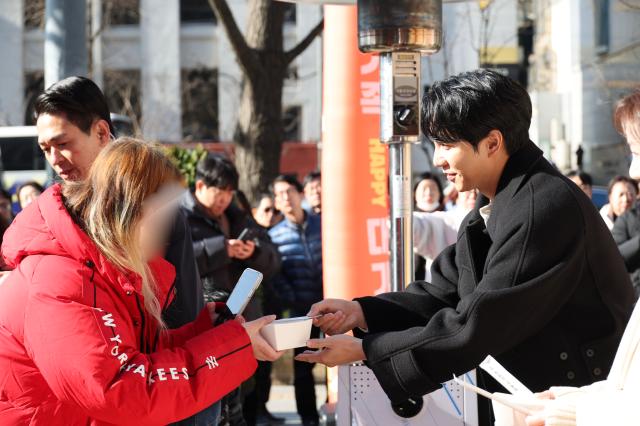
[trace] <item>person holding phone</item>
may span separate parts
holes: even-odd
[[[262,273],[267,280],[278,272],[280,259],[276,249],[271,243],[268,234],[255,223],[250,215],[232,202],[234,194],[238,187],[239,175],[232,162],[220,155],[209,153],[196,165],[196,179],[194,191],[185,193],[181,203],[181,210],[187,219],[199,272],[202,281],[205,302],[224,301],[246,268],[252,268]],[[245,424],[239,388],[225,398],[223,410],[223,421],[233,425],[241,425]],[[244,316],[248,319],[255,319],[262,315],[260,299],[257,297],[252,299],[245,311]]]
[[[0,284],[0,382],[3,388],[0,403],[0,423],[15,425],[40,424],[56,425],[85,424],[156,425],[179,421],[209,407],[253,374],[257,360],[275,360],[280,356],[260,336],[261,327],[274,320],[274,316],[247,322],[232,320],[216,327],[212,326],[218,316],[215,302],[207,304],[195,320],[177,329],[168,329],[162,317],[162,307],[171,302],[175,268],[162,257],[183,190],[181,173],[160,148],[143,141],[125,138],[111,143],[99,153],[85,180],[54,185],[20,213],[5,234],[2,249],[3,256],[13,270]]]
[[[196,169],[196,179],[194,191],[185,194],[181,203],[181,208],[188,221],[199,271],[203,284],[205,301],[214,301],[216,291],[223,291],[229,293],[245,268],[251,268],[263,273],[266,279],[276,274],[279,266],[279,257],[276,249],[271,242],[267,233],[260,228],[250,216],[232,203],[233,195],[238,187],[238,173],[232,162],[218,154],[210,153],[198,162]],[[245,315],[248,319],[259,315],[258,303],[251,303]]]

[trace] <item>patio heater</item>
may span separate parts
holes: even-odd
[[[440,49],[442,41],[442,0],[283,0],[296,3],[337,4],[357,4],[358,24],[358,46],[361,52],[379,54],[380,74],[380,142],[389,147],[390,236],[390,282],[392,291],[401,291],[414,279],[412,224],[413,197],[412,192],[411,147],[420,139],[421,56],[435,53]],[[443,389],[421,398],[412,398],[400,404],[391,405],[371,370],[360,363],[338,367],[338,401],[336,415],[337,425],[396,424],[412,425],[429,424],[440,426],[471,426],[477,424],[476,397],[453,382],[443,383]],[[475,381],[474,371],[467,374],[468,381]],[[444,0],[445,3],[459,0]]]
[[[435,53],[440,49],[442,41],[442,0],[396,0],[392,2],[383,0],[358,0],[358,27],[359,47],[362,52],[374,52],[380,54],[380,124],[380,140],[389,147],[390,228],[391,278],[391,291],[401,291],[414,279],[412,225],[411,145],[419,142],[421,81],[420,74],[421,56]]]

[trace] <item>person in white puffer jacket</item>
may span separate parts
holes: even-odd
[[[449,211],[417,212],[413,212],[413,230],[414,250],[417,255],[424,257],[426,261],[425,274],[423,277],[418,276],[414,277],[419,280],[423,279],[429,282],[431,278],[431,265],[436,257],[447,247],[456,243],[459,228],[465,216],[473,209],[477,196],[477,192],[473,189],[472,191],[462,192],[458,195],[458,199],[455,208]]]

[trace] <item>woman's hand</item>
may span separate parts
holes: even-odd
[[[218,315],[216,311],[216,302],[208,302],[206,305],[212,324],[215,324],[218,317]]]
[[[544,426],[546,425],[544,413],[537,413],[526,417],[526,426]],[[544,400],[552,400],[556,398],[553,392],[549,390],[539,393],[535,394],[536,398]]]
[[[272,322],[277,318],[275,315],[265,316],[253,321],[247,322],[241,317],[237,319],[243,325],[250,338],[255,358],[260,361],[276,361],[284,352],[282,351],[278,352],[273,349],[260,334],[260,330],[266,325]]]

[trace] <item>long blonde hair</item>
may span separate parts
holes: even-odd
[[[161,308],[156,292],[157,286],[144,255],[139,245],[138,226],[142,217],[144,200],[167,184],[184,182],[179,171],[159,147],[144,141],[131,138],[121,138],[105,146],[91,167],[88,178],[84,181],[66,183],[63,189],[65,204],[74,218],[82,227],[105,257],[124,272],[134,272],[141,277],[145,310],[157,320],[160,327],[165,327],[161,315]]]

